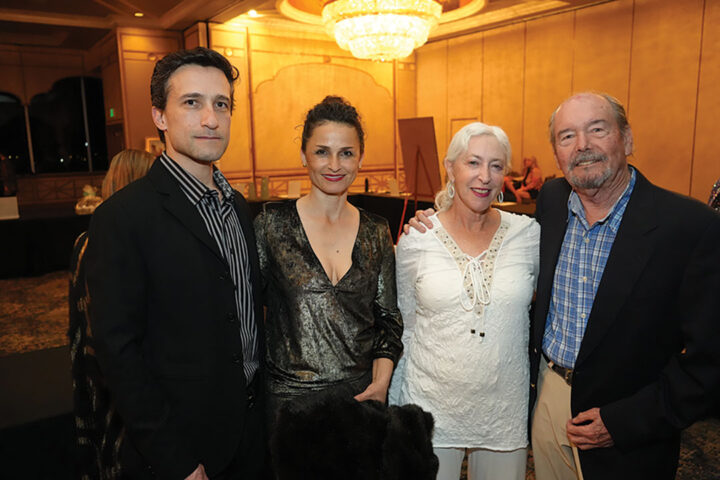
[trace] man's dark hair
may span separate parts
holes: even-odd
[[[225,76],[230,84],[231,92],[231,101],[230,108],[232,113],[234,105],[234,82],[239,76],[238,70],[222,55],[214,50],[202,47],[198,47],[188,50],[180,50],[169,54],[157,62],[154,68],[150,88],[152,106],[161,110],[166,109],[169,79],[178,68],[187,65],[197,65],[205,67],[213,67],[219,69]],[[165,142],[164,132],[158,129],[161,140]]]
[[[304,153],[307,143],[316,127],[325,123],[330,122],[342,123],[355,128],[358,135],[360,147],[360,153],[364,153],[364,134],[359,113],[351,104],[341,97],[335,96],[326,96],[321,103],[317,104],[311,109],[307,113],[303,128],[302,137],[301,148]]]

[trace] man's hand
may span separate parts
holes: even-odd
[[[403,228],[403,233],[408,234],[410,230],[410,227],[414,228],[421,233],[426,233],[426,227],[431,230],[433,226],[431,221],[427,218],[435,213],[434,209],[430,208],[423,211],[417,211],[414,217],[409,220],[408,224],[405,224]]]
[[[184,480],[209,480],[209,479],[205,472],[204,467],[202,464],[197,465],[199,466]]]
[[[614,441],[605,426],[601,417],[599,408],[593,408],[589,410],[581,412],[575,417],[568,421],[566,426],[568,439],[580,450],[587,450],[597,448],[610,447],[614,445]]]

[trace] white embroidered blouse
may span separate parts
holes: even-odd
[[[397,272],[398,302],[406,326],[403,334],[404,352],[394,374],[389,393],[390,404],[414,403],[431,412],[435,418],[434,447],[484,448],[505,451],[526,447],[529,385],[529,309],[537,278],[540,226],[531,218],[501,211],[501,223],[487,250],[474,258],[462,253],[435,214],[431,218],[434,228],[424,235],[413,229],[399,240],[397,248]]]

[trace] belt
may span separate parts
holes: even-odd
[[[549,368],[563,378],[567,385],[572,386],[573,378],[574,374],[574,370],[570,368],[563,367],[552,362],[543,351],[543,356],[545,359]]]

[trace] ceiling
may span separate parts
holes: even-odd
[[[0,44],[24,45],[81,49],[87,49],[115,27],[159,28],[169,30],[184,30],[199,21],[213,21],[224,22],[251,9],[263,6],[269,0],[0,0]],[[144,14],[141,18],[135,16],[136,12]]]
[[[307,28],[322,30],[319,13],[326,0],[0,0],[0,44],[22,45],[79,49],[87,50],[115,27],[156,28],[181,31],[199,21],[224,22],[243,17],[251,8],[259,11],[262,17],[252,19],[253,22],[270,22],[279,26],[286,22],[301,23]],[[486,0],[438,0],[444,5],[444,13],[439,26],[431,35],[431,40],[489,28],[526,19],[613,0]],[[484,4],[483,8],[460,18],[456,13],[462,10],[469,11],[473,5]],[[144,14],[141,18],[136,16],[136,12]]]

